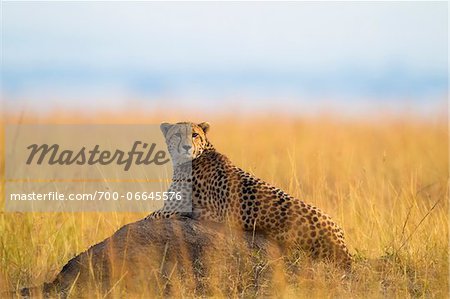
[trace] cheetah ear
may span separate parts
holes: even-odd
[[[173,125],[169,123],[161,123],[160,128],[164,136],[166,136],[166,135],[169,130]]]
[[[203,123],[199,123],[198,126],[203,130],[205,134],[209,131],[210,125],[208,122],[201,122]]]

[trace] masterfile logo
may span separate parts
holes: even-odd
[[[11,211],[119,211],[150,212],[162,207],[166,200],[180,200],[178,195],[167,191],[172,181],[172,164],[163,135],[158,124],[152,125],[30,125],[7,125],[5,145],[6,163],[5,172],[6,210]]]
[[[124,170],[128,171],[133,163],[137,165],[148,165],[153,163],[157,165],[163,165],[169,162],[168,155],[164,150],[158,150],[155,154],[156,143],[149,144],[141,141],[135,141],[130,151],[126,152],[120,150],[116,150],[112,152],[108,150],[100,151],[100,145],[95,145],[93,149],[89,150],[84,147],[77,151],[70,150],[66,149],[61,151],[58,144],[49,145],[45,144],[40,145],[32,144],[26,148],[30,150],[30,154],[26,162],[29,165],[33,163],[36,156],[37,156],[35,163],[40,166],[45,161],[50,165],[70,165],[74,164],[79,165],[95,165],[93,164],[107,165],[113,163],[120,165],[124,165]]]

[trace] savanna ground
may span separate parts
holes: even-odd
[[[380,117],[367,120],[345,120],[328,116],[304,118],[285,118],[272,116],[244,119],[228,117],[204,118],[195,117],[188,120],[211,122],[210,139],[219,151],[227,155],[235,164],[295,196],[319,207],[328,213],[345,229],[347,243],[355,257],[354,272],[344,279],[341,271],[323,263],[298,264],[299,260],[291,259],[290,263],[260,265],[260,272],[273,265],[273,276],[260,282],[266,294],[289,298],[326,297],[384,297],[391,298],[422,297],[447,298],[449,290],[448,248],[448,130],[446,116],[428,120],[419,120],[413,117]],[[4,211],[4,190],[2,190],[0,220],[0,291],[12,290],[18,287],[36,285],[52,280],[70,258],[114,233],[121,226],[145,217],[144,213],[10,213]],[[261,294],[252,287],[254,272],[251,265],[243,260],[238,269],[221,268],[224,279],[210,277],[208,283],[212,284],[213,296],[256,297]],[[43,123],[158,123],[163,120],[168,121],[186,120],[188,118],[165,118],[134,113],[128,115],[64,116],[58,113],[44,118],[35,118],[28,116],[4,118],[8,122]],[[192,293],[186,285],[182,297],[190,297]],[[213,268],[220,269],[221,259],[216,257]],[[3,169],[6,162],[2,159],[1,164]],[[164,295],[157,292],[153,296]]]

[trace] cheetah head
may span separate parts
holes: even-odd
[[[164,135],[168,149],[172,159],[174,166],[180,165],[184,163],[189,162],[200,156],[209,145],[206,134],[209,129],[209,124],[205,122],[197,124],[189,122],[181,122],[176,124],[164,123],[160,125],[161,130]]]

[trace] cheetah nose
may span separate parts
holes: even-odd
[[[188,145],[183,145],[183,149],[187,150],[186,151],[190,150],[192,146]]]

